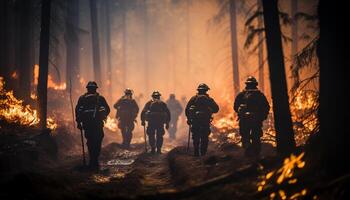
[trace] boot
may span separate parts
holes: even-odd
[[[197,146],[198,147],[194,147],[194,155],[195,157],[199,157],[199,147]]]
[[[157,148],[157,152],[155,153],[160,154],[161,154],[161,148]]]
[[[151,154],[155,154],[155,148],[153,146],[151,149]]]

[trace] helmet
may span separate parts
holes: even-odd
[[[175,97],[175,94],[170,94],[169,98],[170,97],[172,99],[176,98]]]
[[[158,96],[158,98],[162,95],[158,92],[160,91],[155,91],[152,93],[152,97],[157,98]]]
[[[86,84],[86,88],[98,88],[97,83],[94,81],[89,81],[87,85]]]
[[[208,91],[210,89],[205,83],[201,83],[201,85],[200,83],[197,89],[197,90],[201,90]]]
[[[133,93],[133,92],[130,88],[126,88],[128,89],[125,89],[124,93],[126,94],[124,95],[132,95]]]
[[[254,78],[256,77],[250,76],[249,76],[246,81],[245,84],[253,84],[258,85],[258,83],[256,79]]]

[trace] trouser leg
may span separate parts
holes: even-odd
[[[199,134],[198,130],[194,129],[192,129],[192,135],[194,150],[194,156],[199,156],[199,152],[200,136],[200,132]]]
[[[156,144],[157,148],[157,152],[160,153],[161,153],[161,149],[163,144],[163,136],[165,132],[164,128],[163,127],[159,127],[158,126],[156,135],[157,139]]]
[[[247,122],[241,119],[239,123],[239,131],[241,136],[242,146],[245,150],[246,149],[250,146],[250,130]]]
[[[261,123],[257,123],[257,125],[256,123],[252,129],[252,136],[251,134],[252,142],[252,150],[254,154],[258,156],[260,154],[261,150],[261,137],[263,134]]]
[[[151,147],[153,153],[154,151],[156,146],[155,142],[156,144],[155,137],[155,128],[153,127],[149,127],[151,126],[147,127],[147,133],[149,140],[149,144]]]

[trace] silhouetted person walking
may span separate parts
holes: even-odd
[[[171,114],[171,118],[168,131],[170,139],[176,139],[177,124],[179,117],[181,114],[183,110],[183,108],[180,103],[175,97],[175,94],[170,94],[169,98],[166,102]]]
[[[78,102],[75,109],[76,116],[76,120],[78,124],[78,128],[84,130],[87,141],[87,145],[89,154],[89,165],[90,169],[95,170],[99,170],[99,162],[98,160],[100,153],[102,141],[104,134],[103,130],[104,122],[110,112],[110,109],[104,97],[100,95],[96,92],[97,86],[96,82],[91,81],[86,85],[87,92],[79,98]]]
[[[160,154],[163,143],[163,136],[165,132],[164,127],[165,124],[166,128],[167,129],[168,129],[170,120],[171,119],[170,112],[166,104],[162,101],[160,99],[161,94],[157,91],[155,91],[152,95],[152,100],[146,103],[141,113],[141,116],[142,126],[145,126],[145,121],[149,122],[148,123],[147,130],[147,134],[149,138],[149,143],[151,147],[151,153],[155,153],[156,149],[158,154]]]
[[[118,121],[118,127],[121,131],[123,140],[123,143],[122,143],[124,147],[129,148],[132,138],[132,132],[134,129],[137,115],[139,111],[139,108],[136,102],[133,98],[132,96],[133,94],[132,90],[128,88],[124,92],[124,96],[123,96],[114,104],[114,108],[117,110],[116,117]]]
[[[191,127],[192,136],[194,148],[194,155],[197,156],[202,155],[202,156],[206,154],[208,146],[208,138],[211,132],[210,128],[210,124],[212,119],[212,114],[219,112],[219,107],[215,101],[206,93],[210,88],[205,84],[201,83],[197,89],[198,93],[190,99],[186,107],[185,113],[187,117],[187,122]]]
[[[263,134],[262,127],[262,122],[267,118],[269,111],[270,107],[268,102],[265,96],[257,87],[258,83],[254,77],[249,76],[245,82],[246,86],[244,90],[238,94],[235,100],[234,105],[234,110],[238,113],[240,130],[240,134],[242,138],[242,145],[245,150],[246,155],[250,156],[254,155],[259,156],[261,149],[261,138]]]

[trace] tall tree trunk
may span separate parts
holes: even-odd
[[[0,27],[2,27],[2,31],[0,31],[0,42],[1,46],[0,51],[0,76],[4,78],[5,82],[7,82],[7,80],[10,76],[9,71],[9,44],[8,39],[9,41],[8,32],[8,12],[9,8],[8,4],[8,0],[4,0],[0,1]]]
[[[291,15],[293,20],[292,21],[292,27],[291,25],[292,32],[292,36],[291,53],[291,57],[294,58],[294,57],[297,53],[298,49],[298,22],[295,17],[296,14],[298,9],[298,1],[296,0],[291,0]],[[300,82],[299,81],[299,75],[298,71],[294,71],[293,74],[294,79],[294,83]]]
[[[19,63],[20,61],[19,70],[20,68],[19,75],[19,82],[20,90],[19,92],[22,99],[28,102],[30,98],[31,84],[31,77],[32,69],[34,65],[33,61],[31,57],[32,56],[31,52],[34,51],[32,44],[32,40],[33,38],[31,34],[32,32],[32,15],[33,11],[32,6],[33,2],[30,0],[22,0],[18,3],[20,3],[20,41],[20,56]]]
[[[68,92],[71,88],[74,93],[80,86],[78,79],[79,71],[79,60],[80,55],[79,40],[79,35],[78,31],[79,27],[79,0],[69,0],[67,8],[68,9],[66,21],[65,23],[66,27],[65,33],[66,51],[66,78],[67,90]]]
[[[264,67],[264,42],[263,42],[259,45],[258,50],[258,55],[259,79],[259,86],[261,91],[264,92],[265,92],[265,84]],[[259,18],[258,16],[258,28],[263,28],[263,19],[261,15]],[[262,10],[261,0],[258,0],[257,2],[259,11],[263,11]],[[260,33],[258,36],[258,42],[262,41],[263,39],[263,33]]]
[[[339,12],[342,5],[329,1],[320,0],[318,9],[319,23],[320,30],[317,51],[320,69],[320,108],[319,112],[320,128],[320,133],[321,143],[317,143],[315,153],[316,156],[321,155],[322,159],[320,165],[326,170],[328,175],[337,175],[349,172],[349,162],[345,162],[349,155],[348,153],[349,143],[348,136],[346,136],[345,126],[347,126],[345,120],[345,114],[347,114],[348,102],[348,98],[344,98],[345,87],[347,86],[346,79],[346,74],[345,70],[348,65],[347,55],[347,51],[343,51],[346,49],[345,44],[340,38],[346,38],[346,26],[344,27],[339,26],[337,22],[341,22],[341,16],[334,14]],[[342,6],[346,9],[346,5]]]
[[[97,5],[96,0],[90,0],[90,9],[91,23],[92,43],[93,60],[94,76],[95,81],[102,87],[101,76],[101,68],[100,55],[99,38],[98,29],[97,10]]]
[[[107,76],[108,82],[107,89],[109,98],[110,97],[112,97],[112,82],[111,84],[112,78],[112,71],[111,52],[111,24],[110,9],[111,5],[110,4],[110,0],[105,0],[104,4],[106,19],[106,35],[105,40],[106,44],[107,70]]]
[[[289,106],[288,93],[286,79],[285,68],[282,45],[281,36],[281,32],[279,20],[278,7],[278,0],[263,0],[264,23],[266,39],[268,58],[270,76],[272,100],[273,100],[274,121],[275,125],[276,133],[277,150],[281,155],[285,155],[290,154],[294,150],[295,146],[295,142],[293,129],[292,125],[291,114]]]
[[[41,23],[40,40],[40,44],[39,67],[39,73],[37,90],[38,92],[39,111],[40,123],[40,128],[45,129],[47,122],[47,92],[48,70],[49,52],[50,30],[50,20],[51,4],[51,0],[42,0],[41,11]]]
[[[144,47],[145,71],[145,92],[147,93],[151,92],[149,90],[149,51],[149,33],[148,35],[149,29],[149,21],[147,0],[144,0],[144,37]]]
[[[123,4],[122,13],[122,51],[122,66],[121,70],[122,76],[122,89],[124,89],[126,88],[127,70],[127,14],[126,1],[123,1],[122,4]]]
[[[237,29],[236,6],[236,0],[231,0],[229,1],[230,7],[229,12],[230,10],[230,19],[231,39],[231,47],[232,57],[233,75],[233,80],[234,96],[236,96],[240,91],[240,87],[239,70],[238,51]]]

